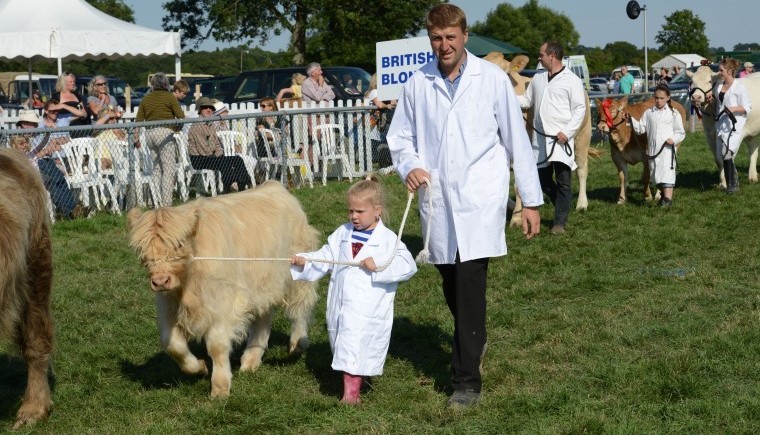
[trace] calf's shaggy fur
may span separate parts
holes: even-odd
[[[313,251],[317,248],[318,232],[308,224],[306,216],[296,198],[278,183],[269,182],[255,189],[233,194],[201,199],[175,207],[144,211],[132,209],[127,216],[132,246],[136,250],[150,277],[150,287],[156,293],[162,346],[186,374],[207,374],[206,363],[190,353],[187,339],[204,339],[213,364],[211,396],[229,396],[232,378],[229,357],[233,344],[248,338],[246,349],[241,359],[241,371],[253,371],[258,368],[270,335],[273,309],[280,304],[292,323],[289,350],[296,354],[308,346],[307,331],[317,296],[314,283],[291,280],[288,261],[237,261],[193,260],[197,257],[288,258],[296,253]]]
[[[0,335],[16,345],[27,364],[28,374],[27,384],[22,404],[17,414],[14,429],[48,417],[52,403],[48,377],[48,371],[53,341],[53,324],[50,312],[50,297],[52,277],[52,250],[50,236],[50,224],[47,209],[47,194],[38,171],[21,152],[14,149],[2,149],[0,153]]]

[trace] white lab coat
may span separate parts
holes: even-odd
[[[743,137],[742,132],[748,116],[751,110],[751,106],[749,92],[743,83],[743,79],[735,79],[732,84],[726,92],[722,104],[719,98],[720,89],[723,84],[723,80],[718,81],[713,88],[713,95],[716,106],[716,115],[721,113],[726,106],[742,106],[746,112],[745,114],[734,114],[736,121],[736,125],[734,126],[729,116],[722,114],[716,123],[716,145],[724,159],[733,158],[738,151]],[[731,151],[729,153],[726,147]]]
[[[570,154],[566,152],[566,147],[534,131],[532,133],[532,144],[537,162],[541,163],[540,167],[545,167],[551,162],[562,162],[573,170],[578,167],[575,161],[574,138],[582,123],[586,110],[586,98],[582,81],[569,68],[565,68],[549,81],[548,71],[544,70],[534,75],[524,95],[518,97],[521,107],[527,109],[531,107],[535,107],[533,119],[531,123],[535,129],[551,137],[562,131],[569,139],[568,142]]]
[[[307,258],[341,261],[360,261],[371,256],[378,267],[384,265],[390,256],[394,255],[392,262],[385,270],[371,273],[357,266],[347,266],[307,261],[303,269],[291,265],[292,279],[314,281],[332,271],[329,283],[326,316],[328,336],[333,355],[332,369],[356,375],[369,376],[381,375],[389,345],[393,319],[393,303],[398,283],[409,279],[417,270],[414,260],[404,244],[400,241],[397,251],[393,251],[398,236],[379,221],[369,239],[354,258],[352,254],[352,224],[348,223],[340,227],[329,236],[328,243],[317,252],[298,254]]]
[[[675,184],[677,167],[675,159],[675,146],[685,139],[685,131],[682,119],[678,111],[672,109],[666,105],[662,110],[654,106],[645,111],[640,121],[631,117],[632,127],[637,134],[647,133],[648,146],[647,151],[648,156],[657,156],[649,164],[651,177],[656,184]],[[664,147],[664,143],[669,139],[673,139],[674,147]]]
[[[505,231],[510,174],[509,165],[512,160],[517,185],[525,206],[540,206],[543,202],[535,161],[516,97],[508,77],[498,67],[467,52],[467,62],[455,95],[452,100],[435,60],[423,66],[404,85],[387,137],[394,164],[403,181],[414,168],[424,169],[431,175],[432,189],[420,188],[419,204],[423,234],[427,234],[428,216],[432,215],[429,247],[431,262],[435,264],[454,264],[458,249],[461,261],[505,255],[507,251]],[[429,210],[427,197],[431,193],[433,200],[433,210]]]

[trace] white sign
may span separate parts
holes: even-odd
[[[378,98],[382,101],[397,99],[404,85],[417,69],[436,58],[430,47],[430,42],[427,36],[399,40],[376,42],[376,63]]]

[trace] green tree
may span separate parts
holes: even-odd
[[[96,8],[105,13],[121,20],[133,23],[135,22],[134,17],[134,12],[132,8],[126,4],[125,4],[123,0],[87,0],[87,2]]]
[[[516,8],[507,3],[500,4],[491,12],[487,16],[485,22],[476,22],[470,29],[475,33],[501,40],[517,46],[529,53],[537,53],[542,43],[548,40],[555,40],[563,46],[568,54],[578,45],[579,35],[570,19],[565,15],[539,5],[537,0],[531,0],[523,6]]]
[[[755,51],[760,50],[760,44],[756,43],[738,43],[733,47],[733,51]]]
[[[322,5],[322,13],[311,22],[314,27],[313,35],[308,38],[306,52],[309,59],[316,59],[325,64],[342,64],[360,66],[369,71],[375,71],[375,48],[378,41],[399,39],[414,35],[426,27],[426,12],[434,5],[441,3],[441,0],[373,1],[357,2],[353,0],[333,0]]]
[[[469,28],[474,33],[507,42],[521,48],[529,53],[537,53],[537,49],[541,46],[536,46],[536,41],[541,41],[541,35],[538,29],[527,18],[520,10],[507,3],[501,3],[493,10],[487,14],[485,22],[477,22]]]
[[[606,44],[603,50],[612,64],[613,68],[622,65],[640,65],[643,69],[643,53],[634,45],[625,41],[617,41],[615,42]]]
[[[336,63],[373,64],[375,43],[382,40],[395,39],[416,33],[424,25],[425,13],[432,5],[439,4],[442,0],[380,0],[372,2],[358,2],[346,0],[338,0],[329,2],[316,0],[171,0],[163,5],[169,14],[163,19],[163,27],[167,30],[183,30],[183,41],[193,43],[195,47],[202,41],[210,37],[220,41],[266,42],[270,36],[288,32],[291,36],[289,48],[293,55],[292,64],[301,66],[308,59]]]
[[[665,18],[666,22],[663,26],[662,30],[658,32],[655,38],[656,42],[661,44],[660,51],[665,55],[683,53],[695,53],[706,57],[710,54],[709,45],[709,41],[705,33],[705,23],[696,15],[692,11],[684,9],[676,11]]]

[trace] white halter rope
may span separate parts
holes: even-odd
[[[429,241],[431,228],[432,210],[432,194],[430,194],[430,182],[426,177],[425,181],[428,192],[428,207],[430,211],[428,215],[427,229],[422,249],[415,260],[419,263],[427,263],[429,256]],[[262,262],[281,261],[291,262],[291,258],[271,257],[257,257],[253,258],[247,257],[221,257],[199,256],[192,258],[192,261],[258,261]],[[405,225],[414,195],[414,192],[409,192],[406,208],[400,225],[399,232],[394,247],[393,253],[384,264],[376,267],[375,271],[379,272],[385,270],[392,262],[401,240]],[[338,265],[353,266],[360,266],[362,262],[354,261],[340,261],[324,259],[317,259],[307,258],[308,261],[315,262]]]

